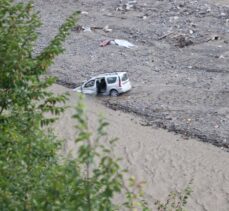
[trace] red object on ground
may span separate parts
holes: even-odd
[[[110,44],[110,40],[105,40],[100,43],[100,47],[104,47]]]

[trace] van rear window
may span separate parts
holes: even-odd
[[[126,73],[122,76],[122,80],[121,78],[122,81],[127,81],[128,79],[128,77]]]

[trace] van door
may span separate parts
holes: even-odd
[[[82,87],[82,93],[89,94],[93,94],[91,95],[95,94],[96,96],[97,93],[96,88],[96,84],[94,79],[92,80],[90,80],[85,83]]]

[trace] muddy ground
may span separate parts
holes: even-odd
[[[106,33],[102,30],[96,30],[91,32],[73,31],[65,44],[66,52],[57,58],[49,73],[57,77],[64,83],[76,84],[98,73],[117,71],[128,71],[134,89],[129,93],[114,99],[103,98],[108,105],[115,109],[121,109],[139,114],[147,118],[147,124],[164,128],[193,137],[197,137],[203,141],[210,142],[218,146],[229,148],[229,71],[228,67],[229,61],[229,1],[192,0],[188,1],[176,0],[139,0],[126,12],[124,4],[128,1],[110,0],[35,0],[35,8],[39,11],[44,24],[40,31],[41,37],[37,43],[40,50],[46,46],[66,17],[76,10],[85,11],[89,14],[82,14],[78,24],[89,27],[91,26],[102,27],[109,25],[113,32]],[[109,45],[105,47],[99,47],[100,41],[105,39],[125,39],[136,45],[138,48],[129,49],[113,45]]]

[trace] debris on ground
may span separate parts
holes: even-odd
[[[77,32],[78,33],[82,31],[83,31],[83,27],[80,25],[78,25],[76,26],[71,30]]]
[[[104,47],[110,44],[111,40],[103,40],[102,42],[101,40],[100,47]]]
[[[90,14],[86,11],[81,11],[81,13],[79,14],[85,15]]]
[[[93,28],[91,27],[82,27],[83,31],[86,32],[92,32]]]
[[[144,20],[146,20],[148,16],[146,15],[145,15],[141,18]]]
[[[112,32],[112,29],[108,27],[110,26],[106,25],[103,29],[104,32]]]
[[[111,44],[113,45],[117,45],[121,47],[132,48],[136,47],[137,46],[133,44],[128,41],[119,39],[114,39],[116,40],[104,40],[100,42],[100,47],[104,47]]]
[[[137,2],[136,0],[130,0],[125,3],[121,2],[123,1],[121,0],[119,5],[116,9],[116,11],[128,11],[135,8],[135,6]]]
[[[167,37],[172,34],[174,33],[172,32],[170,32],[158,38],[158,40],[161,40]]]
[[[136,46],[128,41],[119,39],[115,39],[114,41],[111,41],[111,44],[113,44],[117,45],[121,47],[131,48],[136,47]]]
[[[175,43],[175,46],[181,48],[183,48],[194,44],[192,40],[188,37],[184,35],[177,35],[179,36],[175,36],[173,39]]]
[[[110,32],[112,32],[112,29],[107,25],[103,27],[96,27],[98,26],[91,27],[79,25],[78,25],[72,29],[72,31],[76,31],[78,33],[83,31],[86,32],[90,32],[94,31],[95,32],[97,30],[102,30],[107,33]]]

